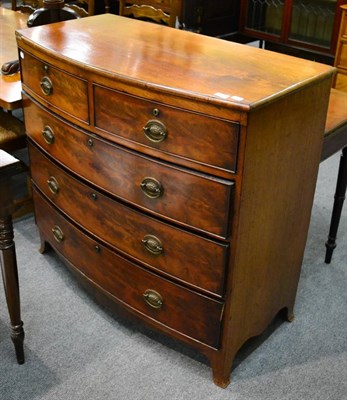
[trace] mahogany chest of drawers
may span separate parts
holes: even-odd
[[[28,136],[36,221],[44,248],[47,243],[86,281],[124,309],[152,327],[185,342],[206,355],[211,363],[215,383],[223,387],[229,383],[232,361],[239,348],[251,337],[261,333],[280,310],[285,310],[287,319],[291,320],[307,233],[320,155],[333,68],[326,66],[208,37],[111,15],[103,15],[23,30],[17,33],[22,76],[26,132]]]

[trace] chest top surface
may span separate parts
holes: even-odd
[[[221,103],[246,110],[254,108],[279,96],[304,86],[317,79],[323,79],[333,73],[334,69],[329,66],[256,48],[158,25],[108,14],[53,24],[17,31],[17,40],[27,44],[52,56],[58,56],[87,70],[132,82],[166,92],[174,92],[182,96],[190,96],[214,103]]]

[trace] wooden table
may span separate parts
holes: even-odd
[[[23,342],[24,338],[23,324],[21,320],[20,309],[20,300],[15,245],[13,240],[12,211],[13,204],[11,186],[11,176],[21,171],[20,162],[0,149],[0,254],[2,274],[6,298],[11,324],[11,338],[14,344],[18,363],[22,364],[24,360]],[[0,7],[0,67],[4,63],[18,58],[18,53],[15,35],[15,30],[26,27],[28,15],[24,14]],[[22,107],[20,72],[11,75],[0,75],[0,107],[10,111]]]
[[[10,155],[4,151],[0,149],[0,251],[1,269],[7,303],[11,324],[11,338],[14,344],[18,363],[20,364],[24,363],[24,356],[23,345],[24,337],[23,322],[21,321],[19,288],[15,244],[13,240],[13,236],[12,213],[13,203],[11,185],[11,178],[15,173],[20,173],[21,169],[20,161]]]
[[[0,44],[0,66],[4,63],[18,58],[18,53],[15,35],[15,29],[25,28],[28,17],[28,14],[24,14],[0,7],[0,35],[1,39]],[[9,110],[13,110],[21,107],[22,103],[21,96],[21,84],[19,71],[13,75],[8,76],[0,75],[0,107]]]

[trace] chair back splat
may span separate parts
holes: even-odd
[[[146,20],[174,27],[178,27],[182,11],[182,0],[140,0],[136,1],[128,0],[119,0],[119,15],[122,16],[133,17],[133,18]]]

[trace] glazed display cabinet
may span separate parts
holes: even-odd
[[[311,53],[311,58],[319,60],[320,56],[326,56],[326,62],[330,58],[332,63],[335,52],[339,28],[340,17],[341,13],[340,6],[347,2],[346,0],[241,0],[240,27],[240,31],[244,34],[259,39],[263,40],[268,44],[267,48],[277,45],[302,51],[307,53]]]

